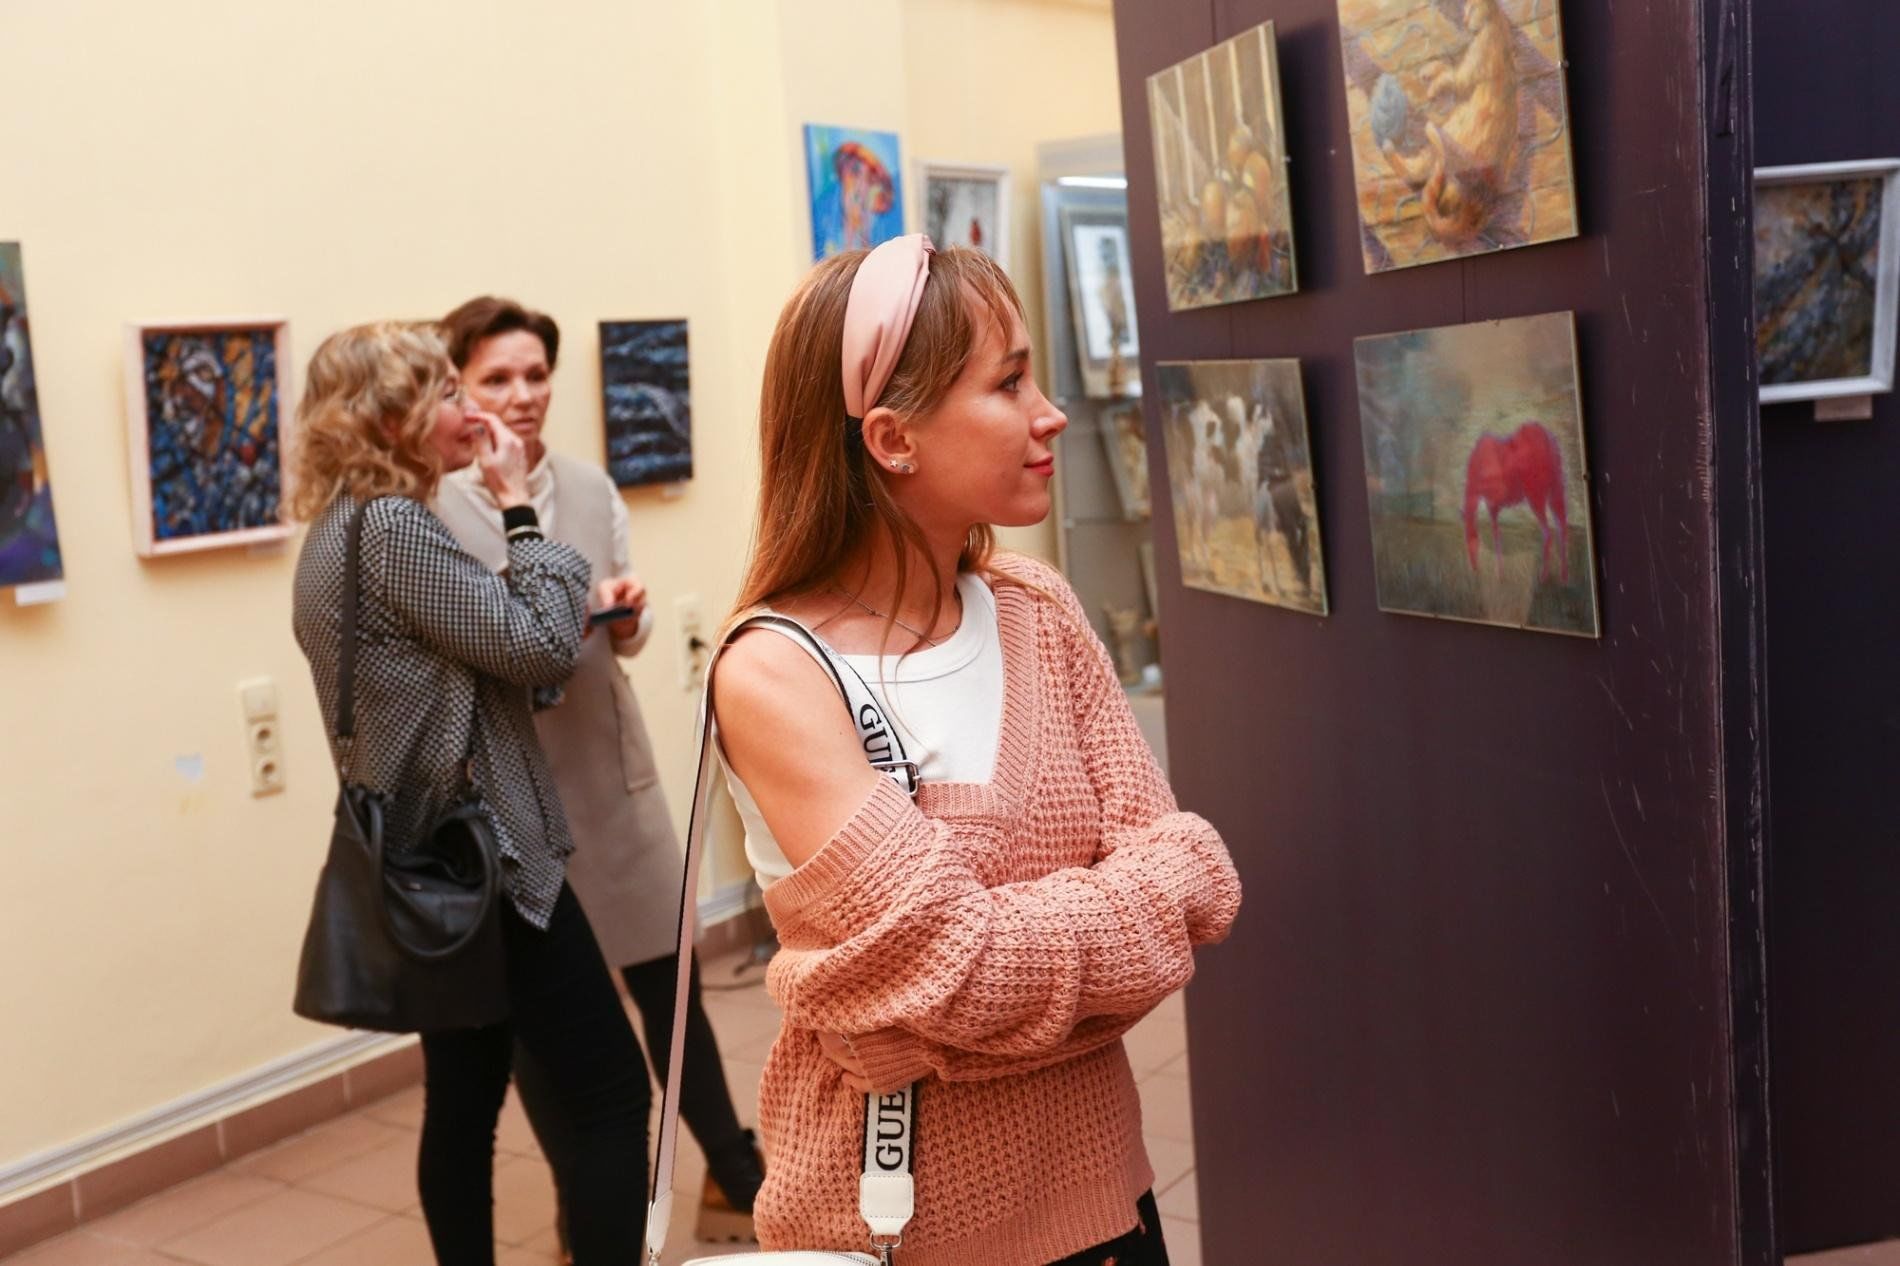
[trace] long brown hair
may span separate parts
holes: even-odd
[[[781,314],[767,355],[761,401],[761,490],[752,553],[732,619],[774,602],[812,592],[834,578],[846,561],[882,531],[895,549],[898,593],[903,593],[912,549],[937,571],[918,525],[897,505],[873,467],[857,425],[847,419],[841,368],[844,319],[852,281],[868,251],[842,253],[818,265],[794,293]],[[952,247],[936,252],[906,346],[878,403],[905,417],[921,416],[940,403],[965,369],[985,328],[978,313],[985,313],[1006,331],[1023,306],[1009,278],[988,256],[970,248]],[[996,544],[990,524],[970,528],[957,568],[1006,580],[989,567]],[[938,600],[926,628],[933,627],[941,611],[941,575],[936,575]]]
[[[291,511],[295,518],[313,519],[340,493],[349,492],[359,501],[392,493],[427,501],[441,479],[441,460],[429,441],[442,391],[454,372],[441,337],[430,324],[386,321],[351,327],[327,337],[312,356],[297,413],[297,440],[294,448]]]

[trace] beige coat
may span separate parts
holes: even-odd
[[[635,697],[605,631],[588,636],[561,705],[536,713],[536,729],[551,766],[576,847],[568,865],[567,878],[589,919],[609,966],[625,966],[671,955],[675,947],[683,860],[658,779],[651,742]],[[547,535],[579,550],[591,563],[594,583],[617,574],[615,512],[620,494],[602,469],[551,452],[535,473],[535,498]],[[500,510],[471,471],[445,478],[433,508],[467,550],[498,571],[507,557]]]

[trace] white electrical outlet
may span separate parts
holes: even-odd
[[[700,597],[695,594],[678,596],[674,601],[674,619],[676,634],[676,660],[681,688],[686,691],[695,691],[702,687],[707,650]]]
[[[252,795],[256,797],[282,792],[286,785],[281,755],[270,755],[256,758],[253,762],[252,773]]]
[[[274,682],[268,678],[256,678],[240,682],[238,688],[246,725],[246,745],[251,768],[251,790],[254,798],[282,792],[286,784]]]

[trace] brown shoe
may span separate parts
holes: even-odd
[[[694,1233],[696,1240],[706,1243],[733,1243],[756,1242],[752,1213],[734,1208],[709,1172],[705,1177]]]
[[[720,1169],[728,1183],[722,1183],[715,1178],[713,1166],[709,1165],[704,1181],[694,1237],[701,1242],[720,1243],[757,1242],[752,1213],[752,1204],[763,1178],[764,1163],[753,1133],[745,1130],[742,1142],[744,1150],[732,1149],[724,1155]]]

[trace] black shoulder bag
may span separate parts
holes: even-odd
[[[340,631],[336,736],[343,748],[339,794],[328,857],[319,877],[299,966],[293,1010],[306,1018],[352,1028],[392,1032],[422,1032],[482,1026],[506,1019],[508,1008],[499,903],[500,871],[494,830],[472,786],[473,724],[461,798],[413,849],[386,848],[383,795],[351,782],[361,537],[367,502],[357,507],[348,526]]]

